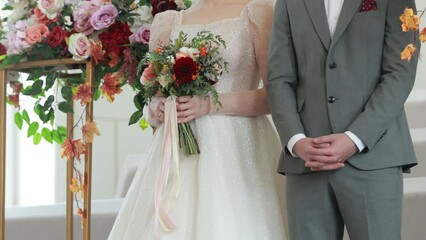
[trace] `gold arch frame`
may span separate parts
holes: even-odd
[[[26,69],[51,66],[72,65],[80,65],[85,64],[86,68],[86,83],[93,87],[94,81],[95,64],[90,61],[78,61],[68,58],[66,59],[61,59],[49,60],[26,62],[22,62],[7,66],[6,68],[0,68],[0,195],[0,240],[5,240],[5,198],[6,152],[6,103],[7,71],[11,70],[20,71]],[[84,182],[86,187],[84,194],[84,210],[87,217],[84,221],[83,226],[83,240],[90,240],[91,216],[91,197],[92,175],[92,143],[86,143],[86,150],[84,168]],[[73,161],[68,161],[67,165],[66,190],[67,188],[66,207],[66,240],[73,240],[73,217],[74,213],[73,209],[74,197],[69,188],[73,174]],[[73,137],[73,132],[71,130],[74,124],[74,117],[72,113],[67,114],[67,131],[68,137]],[[93,102],[91,102],[87,105],[86,116],[86,121],[93,121]]]

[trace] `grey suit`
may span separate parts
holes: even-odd
[[[277,0],[271,37],[269,55],[267,90],[272,116],[282,143],[283,151],[278,171],[298,178],[298,181],[289,180],[287,184],[299,184],[307,178],[316,178],[321,175],[330,186],[330,175],[340,174],[341,180],[349,182],[342,188],[356,188],[358,178],[354,177],[352,182],[344,177],[350,169],[361,174],[374,170],[379,172],[386,168],[407,169],[417,164],[403,106],[414,84],[417,62],[416,56],[409,62],[405,62],[400,59],[400,53],[409,42],[413,40],[413,33],[402,33],[399,17],[406,7],[414,7],[414,0],[376,0],[379,9],[365,12],[359,12],[362,0],[345,0],[333,38],[330,37],[323,0]],[[321,173],[309,173],[311,169],[304,167],[304,161],[291,155],[286,148],[289,139],[297,133],[303,133],[310,138],[336,133],[342,133],[347,130],[351,131],[365,143],[366,148],[349,159],[345,170]],[[399,201],[402,197],[402,187],[395,187],[395,198]],[[336,190],[333,186],[328,200],[336,200]],[[288,199],[291,208],[297,208],[297,200]],[[342,218],[342,209],[335,209],[333,214]],[[341,207],[346,200],[340,199],[333,205]],[[296,194],[289,190],[287,198],[297,198]],[[384,201],[372,195],[371,201]],[[292,215],[289,209],[290,227],[292,229]],[[367,238],[363,235],[360,239],[369,239],[373,236],[381,236],[373,234]],[[371,194],[382,192],[371,188]],[[379,237],[373,240],[392,239]],[[287,189],[298,189],[289,185]],[[348,224],[344,215],[342,221]],[[395,172],[399,180],[401,174]],[[376,185],[380,189],[386,186]],[[309,194],[309,187],[304,194]],[[366,191],[361,189],[359,195]],[[366,230],[360,227],[359,231]],[[353,230],[352,236],[356,235]]]

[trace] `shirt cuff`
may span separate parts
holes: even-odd
[[[357,147],[360,153],[361,152],[365,149],[366,146],[361,139],[356,136],[355,134],[350,131],[345,131],[345,134],[354,142]]]
[[[305,136],[307,135],[300,133],[297,134],[290,138],[290,139],[287,144],[287,148],[293,157],[298,157],[297,154],[293,153],[293,148],[296,143],[297,142],[302,139],[307,137]]]

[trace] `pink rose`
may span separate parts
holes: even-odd
[[[153,65],[149,64],[147,68],[146,67],[141,77],[140,81],[142,85],[144,85],[152,80],[152,79],[157,77],[157,75],[155,73]]]
[[[74,27],[75,31],[82,33],[86,35],[93,33],[94,29],[90,22],[92,15],[100,8],[93,3],[89,1],[82,1],[77,5],[72,14],[74,22]]]
[[[91,45],[89,39],[84,34],[80,33],[74,33],[76,34],[72,34],[69,38],[68,44],[68,48],[69,52],[73,55],[73,59],[77,61],[83,60],[88,58],[91,54]]]
[[[38,42],[42,42],[43,41],[43,37],[47,37],[49,33],[49,30],[47,26],[43,24],[37,24],[33,26],[27,28],[26,33],[26,40],[28,44],[33,45]]]
[[[142,43],[147,44],[149,43],[150,35],[150,31],[151,25],[149,24],[143,24],[137,31],[136,33],[132,34],[129,38],[130,42],[133,43]]]
[[[92,16],[90,22],[94,29],[96,30],[100,30],[106,28],[107,28],[113,24],[118,14],[118,10],[117,9],[114,5],[110,4],[105,4],[107,5],[102,5]]]

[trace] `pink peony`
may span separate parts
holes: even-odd
[[[115,20],[118,15],[118,11],[116,7],[114,5],[110,4],[105,4],[107,5],[102,5],[92,16],[90,20],[91,25],[92,25],[95,30],[100,30],[106,28],[107,28],[112,25],[115,21]]]
[[[132,34],[129,38],[130,42],[133,43],[142,43],[147,44],[149,43],[150,35],[150,31],[151,25],[149,24],[143,24],[137,31],[136,33]]]
[[[26,35],[26,40],[28,44],[33,45],[38,42],[42,42],[43,41],[43,37],[47,37],[49,33],[49,30],[47,26],[43,24],[37,24],[33,26],[27,28]]]

